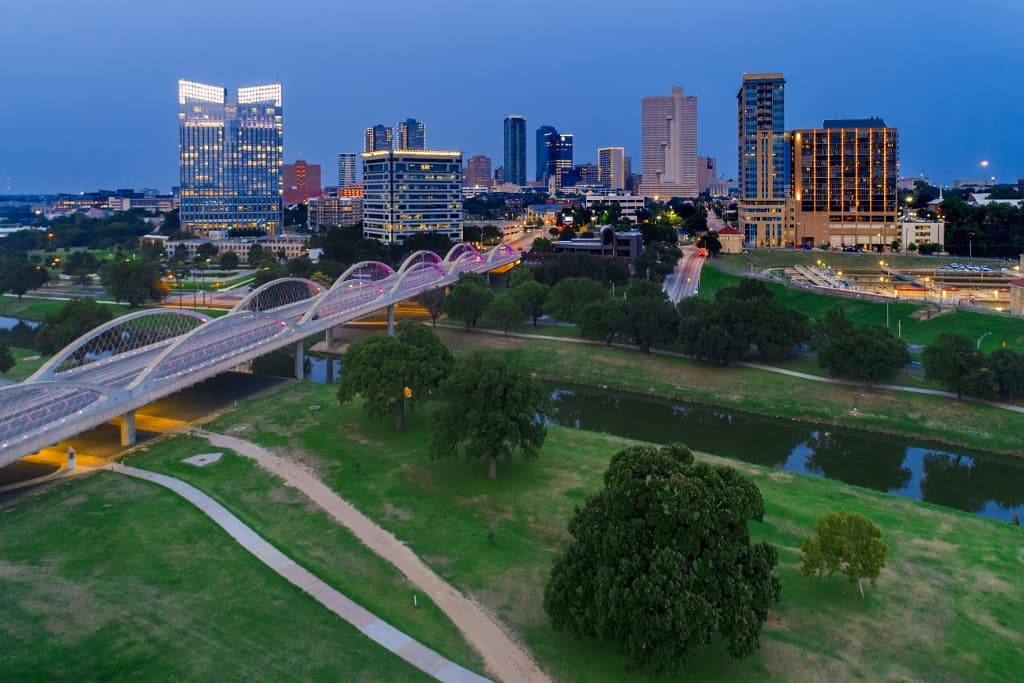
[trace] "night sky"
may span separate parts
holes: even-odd
[[[1008,182],[1024,176],[1024,1],[1008,0],[965,2],[907,0],[726,2],[568,0],[561,2],[400,1],[218,2],[211,0],[4,0],[0,5],[0,131],[0,193],[73,192],[102,188],[155,187],[167,192],[177,181],[176,80],[182,77],[229,87],[280,80],[284,87],[285,158],[323,163],[324,184],[336,181],[336,153],[361,150],[363,128],[412,116],[427,123],[428,146],[488,154],[501,165],[503,116],[513,112],[526,116],[530,143],[536,127],[545,123],[575,134],[576,162],[596,160],[597,146],[624,145],[639,170],[640,96],[668,94],[673,83],[699,98],[698,152],[718,157],[720,174],[736,175],[736,94],[742,72],[783,71],[787,79],[786,129],[820,125],[822,119],[877,115],[900,129],[902,172],[948,182],[957,177],[978,177],[980,160],[990,160],[989,172]],[[533,169],[533,144],[529,144],[527,169]]]

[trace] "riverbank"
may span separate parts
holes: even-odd
[[[718,645],[687,664],[685,675],[706,680],[816,679],[825,670],[832,679],[945,678],[1004,680],[1024,664],[1020,652],[1024,615],[1013,606],[1022,586],[1019,555],[1024,539],[1019,528],[834,482],[701,455],[703,459],[739,467],[753,477],[767,500],[764,524],[751,524],[753,536],[779,546],[783,599],[766,624],[761,649],[751,658],[732,661]],[[432,407],[423,404],[412,414],[407,432],[395,434],[387,421],[370,420],[358,404],[337,406],[334,387],[305,382],[289,384],[247,401],[206,426],[212,431],[234,434],[306,463],[328,486],[403,541],[445,578],[486,607],[521,637],[543,668],[557,680],[670,680],[644,672],[625,672],[623,660],[603,643],[576,640],[551,630],[541,606],[542,592],[554,553],[566,540],[565,526],[572,509],[597,489],[609,457],[629,440],[554,426],[537,461],[502,464],[497,480],[488,480],[482,462],[432,463],[427,457]],[[877,588],[862,601],[856,589],[840,579],[816,580],[800,576],[797,549],[819,515],[840,508],[861,512],[880,525],[890,546],[889,562]]]
[[[888,433],[956,446],[1007,454],[1024,455],[1019,429],[1021,415],[985,405],[954,401],[947,398],[828,384],[746,367],[723,368],[688,359],[650,355],[622,349],[545,340],[501,336],[440,326],[436,331],[448,347],[457,352],[472,348],[490,348],[513,354],[520,363],[542,379],[631,392],[722,407],[785,420],[798,420],[881,433]]]

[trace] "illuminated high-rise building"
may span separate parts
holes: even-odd
[[[467,160],[466,171],[463,182],[466,187],[490,189],[492,180],[491,161],[490,157],[483,155],[476,155],[471,157]]]
[[[283,198],[286,205],[303,203],[312,198],[322,195],[321,178],[321,168],[319,164],[311,164],[303,160],[298,160],[292,164],[283,164]]]
[[[697,100],[695,96],[684,95],[682,87],[674,85],[670,96],[643,97],[641,105],[642,127],[642,191],[644,195],[667,199],[674,197],[695,197],[699,194],[697,167]]]
[[[624,190],[626,182],[625,156],[623,147],[604,147],[598,149],[598,182],[612,190]]]
[[[543,125],[536,130],[535,163],[536,168],[535,181],[546,183],[553,170],[552,156],[556,147],[559,133],[555,127],[548,125]]]
[[[410,235],[436,232],[456,241],[462,239],[462,152],[456,151],[391,150],[362,153],[364,198],[363,209],[363,237],[374,238],[387,243],[403,243]]]
[[[382,124],[377,124],[366,129],[364,136],[364,152],[370,152],[393,149],[393,129]]]
[[[340,153],[338,156],[338,188],[347,188],[355,186],[356,180],[357,154],[352,153]]]
[[[259,230],[271,234],[280,233],[282,223],[283,108],[281,84],[272,84],[239,88],[230,102],[226,88],[179,79],[178,92],[180,195],[180,220],[182,230],[199,235],[206,235],[215,230]]]
[[[504,119],[504,157],[503,174],[504,182],[522,186],[526,184],[526,122],[524,117],[517,115],[510,115]]]
[[[412,118],[408,118],[396,124],[394,140],[395,149],[401,149],[422,150],[426,149],[426,137],[425,124]]]

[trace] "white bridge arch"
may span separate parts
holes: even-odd
[[[416,251],[396,269],[377,261],[362,261],[347,269],[328,289],[305,278],[280,278],[253,289],[225,315],[215,318],[187,309],[158,308],[135,311],[100,325],[61,350],[24,382],[0,388],[0,467],[48,446],[121,416],[128,416],[142,406],[274,350],[302,342],[307,337],[416,296],[425,291],[454,284],[463,272],[485,273],[517,262],[521,252],[503,243],[483,254],[470,244],[455,244],[443,258],[432,251]]]

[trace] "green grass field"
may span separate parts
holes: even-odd
[[[1024,353],[1024,318],[1016,318],[1006,315],[988,314],[969,311],[955,311],[936,316],[929,320],[916,319],[913,312],[925,309],[924,305],[908,303],[889,303],[890,330],[896,330],[898,320],[902,325],[902,338],[910,343],[927,345],[941,332],[957,332],[976,339],[986,332],[992,333],[982,341],[982,351],[990,352],[1004,345]],[[764,282],[780,304],[800,310],[813,319],[821,319],[830,308],[841,308],[849,319],[858,324],[886,325],[886,304],[831,296],[790,288],[778,283]],[[709,266],[702,271],[700,296],[711,298],[717,290],[739,283],[740,277]]]
[[[34,321],[42,321],[47,314],[59,310],[66,302],[65,300],[43,299],[27,297],[20,299],[13,295],[5,294],[0,297],[0,315]],[[105,304],[116,317],[130,310],[127,306],[120,304]]]
[[[816,250],[777,250],[757,249],[745,254],[720,255],[715,261],[717,266],[728,271],[741,274],[752,270],[761,270],[769,268],[780,268],[795,265],[813,265],[819,260],[824,260],[839,270],[865,268],[877,268],[881,259],[897,268],[922,269],[934,269],[954,262],[967,263],[967,259],[963,257],[945,257],[906,255],[887,253],[851,253]],[[1007,262],[994,259],[981,259],[975,258],[972,263],[998,268],[1005,267]]]
[[[366,637],[250,555],[202,513],[168,490],[111,473],[95,473],[24,493],[0,497],[0,672],[11,681],[188,680],[231,681],[280,680],[428,680],[425,676]]]
[[[773,677],[785,680],[1004,680],[1015,677],[1023,664],[1024,615],[1016,603],[1024,584],[1024,532],[1019,528],[834,482],[733,463],[753,476],[768,504],[765,522],[752,524],[753,536],[779,546],[783,599],[764,627],[761,651],[744,660],[733,660],[717,645],[688,663],[682,679],[744,681]],[[559,681],[670,680],[643,672],[626,672],[622,658],[603,642],[579,641],[552,630],[541,607],[542,591],[554,554],[566,540],[565,524],[573,508],[598,488],[609,457],[627,442],[618,438],[554,427],[537,461],[501,465],[497,481],[487,480],[483,462],[430,463],[426,455],[432,411],[418,407],[405,434],[394,434],[388,422],[371,421],[358,405],[336,406],[333,387],[297,382],[271,392],[216,420],[212,429],[232,432],[303,459],[334,489],[403,540],[439,572],[491,610],[520,636],[542,666]],[[819,515],[840,508],[862,512],[881,526],[891,551],[878,588],[861,600],[856,588],[840,579],[804,579],[797,570],[799,544]]]
[[[516,338],[438,328],[439,337],[455,352],[473,348],[492,348],[510,355],[542,379],[667,397],[789,420],[800,420],[876,432],[897,434],[969,448],[1024,456],[1024,444],[1020,437],[1021,415],[1005,410],[938,397],[824,384],[746,367],[719,367],[694,360],[643,354],[637,351],[553,341]]]
[[[20,381],[26,378],[34,372],[45,363],[48,358],[41,356],[39,351],[32,349],[27,349],[12,347],[10,350],[16,362],[15,366],[2,375],[2,378],[13,381]],[[24,360],[27,358],[36,358],[33,360]]]
[[[417,593],[418,607],[413,606],[413,594],[417,590],[393,566],[376,556],[343,527],[293,489],[286,487],[282,481],[260,469],[254,462],[196,437],[179,436],[165,439],[154,445],[137,450],[127,459],[126,464],[164,473],[186,481],[214,498],[270,542],[308,570],[391,624],[464,666],[482,672],[482,662],[447,617],[424,595]],[[214,451],[225,453],[218,463],[199,468],[180,462],[186,456]],[[308,412],[308,405],[303,403],[296,409]]]

